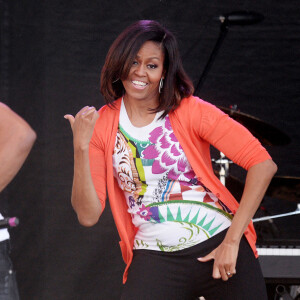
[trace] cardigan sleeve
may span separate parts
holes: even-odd
[[[106,197],[106,176],[107,178],[106,170],[106,166],[104,146],[99,136],[98,132],[101,127],[99,121],[100,117],[96,124],[89,146],[89,153],[90,169],[93,182],[97,195],[101,203],[102,207],[102,212],[105,207]]]
[[[249,130],[231,118],[226,114],[212,104],[196,98],[195,105],[199,106],[199,110],[190,109],[190,114],[194,116],[192,119],[197,125],[197,127],[200,137],[208,142],[220,151],[224,153],[230,160],[247,170],[254,165],[271,158],[266,150],[257,139],[251,134]],[[199,115],[199,111],[200,110],[200,118]]]

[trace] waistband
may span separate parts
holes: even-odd
[[[1,253],[9,251],[10,247],[10,243],[9,239],[7,239],[0,242],[0,252],[3,252]]]
[[[171,257],[199,257],[199,255],[204,256],[210,252],[218,246],[223,240],[228,230],[228,228],[226,228],[226,229],[217,234],[210,238],[196,245],[180,250],[172,252],[167,252],[154,250],[140,249],[133,250],[133,255],[142,254],[155,255]]]

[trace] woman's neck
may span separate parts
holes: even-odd
[[[137,127],[141,127],[146,126],[151,123],[154,119],[156,114],[148,110],[153,109],[157,107],[158,103],[156,103],[153,101],[142,100],[140,101],[131,99],[125,95],[123,99],[127,114],[133,126]]]

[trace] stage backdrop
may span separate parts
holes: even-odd
[[[1,30],[1,101],[6,103],[27,120],[37,133],[37,141],[23,168],[5,192],[7,203],[7,214],[20,217],[20,225],[12,231],[12,254],[22,300],[119,299],[122,287],[121,280],[124,266],[118,244],[119,240],[108,205],[98,224],[90,229],[79,225],[70,204],[73,164],[72,136],[69,124],[62,116],[67,113],[75,114],[83,106],[92,105],[99,109],[104,103],[99,90],[100,73],[108,48],[116,37],[126,26],[139,19],[154,19],[163,23],[177,36],[184,66],[196,85],[206,64],[220,32],[219,15],[241,10],[248,10],[263,14],[265,18],[263,22],[250,26],[231,26],[198,96],[224,108],[236,103],[240,111],[262,120],[287,133],[291,140],[289,145],[267,147],[279,167],[278,176],[299,176],[299,50],[300,40],[299,17],[299,1],[241,1],[237,0],[211,1],[192,0],[188,1],[167,0],[137,1],[132,0],[118,1],[68,1],[0,0]],[[277,221],[279,229],[292,237],[297,237],[300,227],[297,217]],[[287,200],[274,201],[274,211],[280,207],[284,210],[296,204]],[[230,172],[243,180],[245,173],[232,166]]]

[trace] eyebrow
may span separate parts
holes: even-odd
[[[156,56],[147,58],[149,60],[153,59],[160,60],[160,58],[158,57],[154,57]],[[135,56],[138,58],[140,58],[140,56],[138,55]]]

